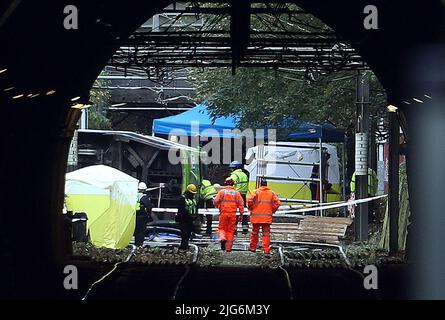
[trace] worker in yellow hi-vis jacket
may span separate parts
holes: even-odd
[[[376,195],[378,186],[378,178],[376,173],[373,169],[368,167],[368,197],[373,197]],[[375,218],[374,211],[374,201],[369,201],[368,204],[368,220],[369,222],[373,222]],[[356,189],[356,173],[354,172],[352,176],[350,185],[351,193],[355,193]]]
[[[246,203],[246,197],[248,190],[248,177],[246,173],[242,170],[242,166],[240,162],[236,161],[232,161],[229,166],[231,170],[230,178],[234,181],[234,187],[241,195],[243,199],[244,203]],[[243,234],[247,234],[248,232],[249,221],[247,216],[244,216],[241,218],[242,222]],[[235,232],[236,235],[236,229]]]

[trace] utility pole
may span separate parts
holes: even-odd
[[[359,71],[357,78],[356,121],[355,158],[355,199],[362,199],[368,197],[368,143],[369,121],[369,76]],[[368,239],[368,203],[362,203],[357,206],[357,210],[355,216],[355,241],[363,241]]]

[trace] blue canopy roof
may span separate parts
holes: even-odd
[[[289,134],[288,138],[295,140],[306,141],[317,141],[321,138],[322,142],[329,142],[333,143],[338,142],[344,142],[345,136],[344,130],[338,129],[333,125],[329,123],[320,124],[316,124],[307,122],[302,122],[298,125],[299,131]]]
[[[219,117],[213,120],[205,104],[199,104],[194,108],[177,115],[159,119],[155,119],[153,122],[153,133],[157,134],[185,136],[194,136],[198,134],[202,136],[211,137],[221,137],[230,138],[235,136],[228,131],[236,128],[236,117]]]
[[[205,104],[200,104],[184,113],[164,118],[153,120],[153,134],[185,136],[195,136],[199,134],[204,137],[235,138],[240,137],[231,131],[237,127],[238,118],[234,116],[228,117],[218,117],[213,120]],[[317,141],[321,137],[323,142],[344,142],[344,131],[338,129],[331,124],[327,123],[321,125],[308,122],[303,122],[287,117],[279,127],[281,130],[297,126],[299,128],[297,132],[290,133],[287,138],[304,141]],[[268,132],[265,130],[264,134],[267,137]],[[271,129],[267,126],[265,129]]]

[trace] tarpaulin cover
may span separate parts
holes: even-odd
[[[128,245],[133,235],[135,227],[135,209],[137,201],[138,180],[116,169],[102,165],[96,165],[83,168],[66,174],[65,192],[67,209],[74,212],[85,212],[88,217],[88,227],[92,243],[96,246],[119,249],[124,248]]]
[[[298,131],[289,134],[288,137],[290,139],[302,141],[306,141],[317,142],[321,138],[322,142],[340,143],[344,142],[345,136],[344,130],[338,129],[333,125],[329,123],[320,124],[316,124],[307,122],[300,122],[298,125]]]
[[[264,152],[263,159],[270,162],[268,162],[264,171],[265,175],[269,176],[298,178],[307,179],[311,178],[312,173],[314,166],[301,164],[300,166],[297,162],[306,163],[319,163],[320,156],[319,143],[293,142],[279,142],[280,146],[269,145],[264,147]],[[302,199],[311,200],[310,182],[306,181],[300,181],[269,179],[268,184],[281,198]],[[332,190],[337,193],[328,194],[328,201],[338,201],[340,196],[341,190],[338,155],[336,147],[329,144],[323,144],[323,146],[330,157],[327,163],[328,167],[327,176],[323,178],[332,184]],[[249,164],[244,167],[249,173],[249,191],[255,190],[258,167],[259,163],[258,158],[258,146],[248,149],[245,158]],[[273,161],[286,161],[293,164],[277,163]]]

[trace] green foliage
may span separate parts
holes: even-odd
[[[111,121],[106,116],[108,108],[110,107],[111,101],[111,94],[109,90],[103,89],[107,84],[105,80],[101,79],[97,79],[94,84],[93,88],[90,92],[90,99],[92,106],[88,110],[88,124],[90,129],[112,129]]]
[[[317,81],[309,81],[304,73],[276,71],[269,69],[251,69],[241,68],[236,70],[236,74],[232,75],[231,70],[225,69],[207,69],[203,71],[193,70],[191,76],[197,88],[198,99],[207,101],[212,116],[237,115],[241,117],[239,123],[240,127],[244,128],[248,127],[253,128],[272,124],[276,126],[286,119],[294,119],[318,122],[329,121],[338,127],[343,128],[352,133],[355,125],[356,71],[341,71],[321,76]],[[376,77],[369,71],[370,77],[370,87],[371,117],[375,117],[378,111],[386,106],[386,95]]]

